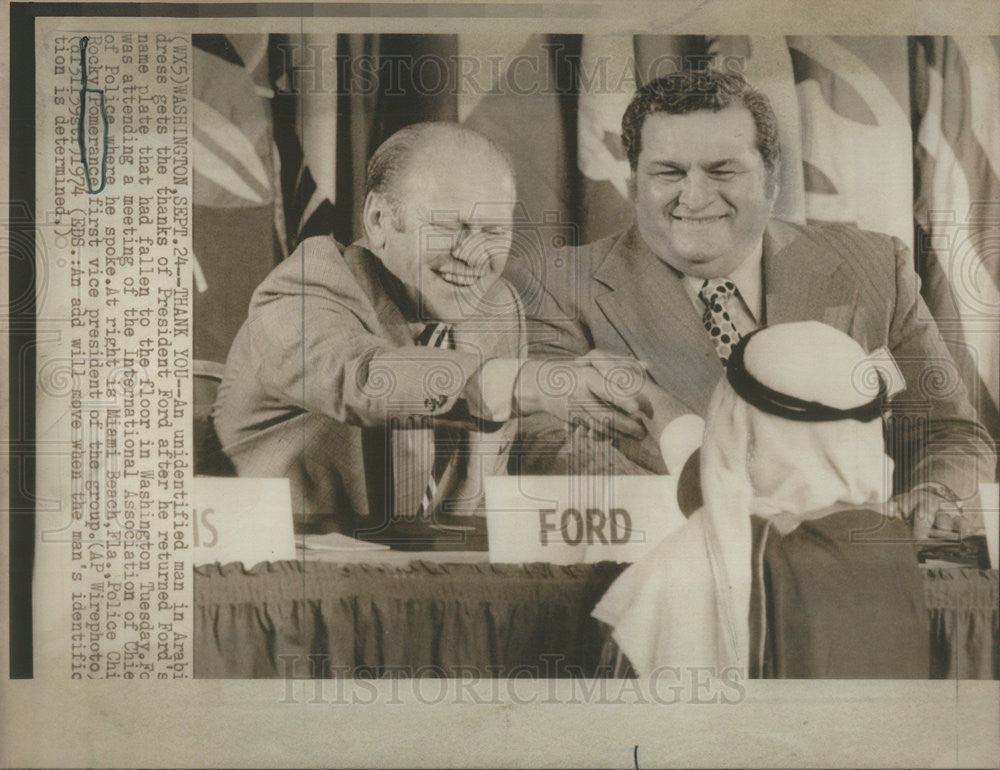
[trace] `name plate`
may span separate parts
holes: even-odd
[[[603,561],[634,562],[685,522],[676,500],[676,478],[671,476],[503,476],[484,479],[490,562],[546,562],[559,564],[588,563]]]
[[[222,478],[197,476],[193,478],[192,497],[194,512],[194,524],[192,529],[194,565],[241,561],[246,569],[264,561],[294,560],[296,556],[289,481],[285,478]]]

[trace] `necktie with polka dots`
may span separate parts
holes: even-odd
[[[720,279],[704,280],[699,295],[705,306],[702,321],[723,364],[726,365],[733,348],[738,343],[742,336],[732,321],[729,311],[729,301],[738,296],[738,289],[731,281]]]

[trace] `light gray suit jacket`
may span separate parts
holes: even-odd
[[[387,523],[391,512],[408,517],[416,514],[435,456],[418,445],[391,469],[393,430],[434,430],[438,446],[455,450],[437,483],[446,513],[467,514],[482,511],[482,474],[504,474],[515,424],[490,422],[479,398],[479,371],[487,359],[518,357],[524,349],[525,329],[519,297],[506,281],[498,281],[486,299],[490,314],[474,316],[454,326],[455,349],[427,348],[413,343],[424,324],[401,284],[361,242],[343,249],[331,237],[308,238],[262,282],[253,295],[248,317],[232,344],[214,413],[215,426],[224,450],[241,476],[290,478],[297,527],[302,531],[338,531],[354,536],[368,536]]]
[[[887,345],[903,372],[908,387],[895,398],[887,445],[897,464],[896,490],[929,480],[942,482],[963,498],[974,493],[977,478],[990,479],[995,458],[989,436],[976,419],[963,381],[919,292],[919,283],[908,250],[899,240],[846,225],[803,226],[772,220],[765,234],[763,248],[763,321],[768,324],[808,320],[822,321],[850,335],[868,351]],[[508,276],[525,299],[532,356],[579,356],[594,348],[632,356],[647,362],[650,376],[691,412],[705,417],[714,388],[725,372],[679,274],[651,252],[634,226],[627,231],[579,248],[560,250],[533,264],[524,259],[509,263]],[[552,423],[524,421],[525,443],[550,448],[559,443]],[[662,463],[648,450],[628,454],[644,467],[662,471]],[[577,451],[593,451],[577,441]],[[564,471],[568,464],[562,460],[555,467]],[[617,457],[618,470],[629,465]],[[539,443],[532,434],[546,437]]]

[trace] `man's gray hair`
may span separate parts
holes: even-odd
[[[377,148],[369,160],[367,167],[365,194],[378,193],[387,198],[397,214],[400,202],[398,198],[398,184],[414,151],[426,142],[437,141],[459,144],[480,144],[486,152],[491,152],[500,158],[509,172],[512,182],[515,178],[512,161],[508,153],[497,144],[484,135],[455,123],[447,122],[423,122],[410,125],[394,133]]]

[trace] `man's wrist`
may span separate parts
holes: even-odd
[[[514,394],[517,390],[517,381],[522,361],[518,359],[498,358],[486,361],[477,374],[473,396],[475,400],[473,411],[480,417],[491,422],[505,422],[511,418],[515,405]]]
[[[926,494],[933,494],[948,502],[961,506],[961,498],[957,495],[947,486],[939,482],[924,482],[914,485],[908,492],[913,495]]]
[[[536,390],[533,381],[537,376],[539,361],[534,359],[526,359],[520,361],[513,380],[513,384],[510,395],[510,407],[513,415],[520,416],[538,411],[537,405],[533,403]]]

